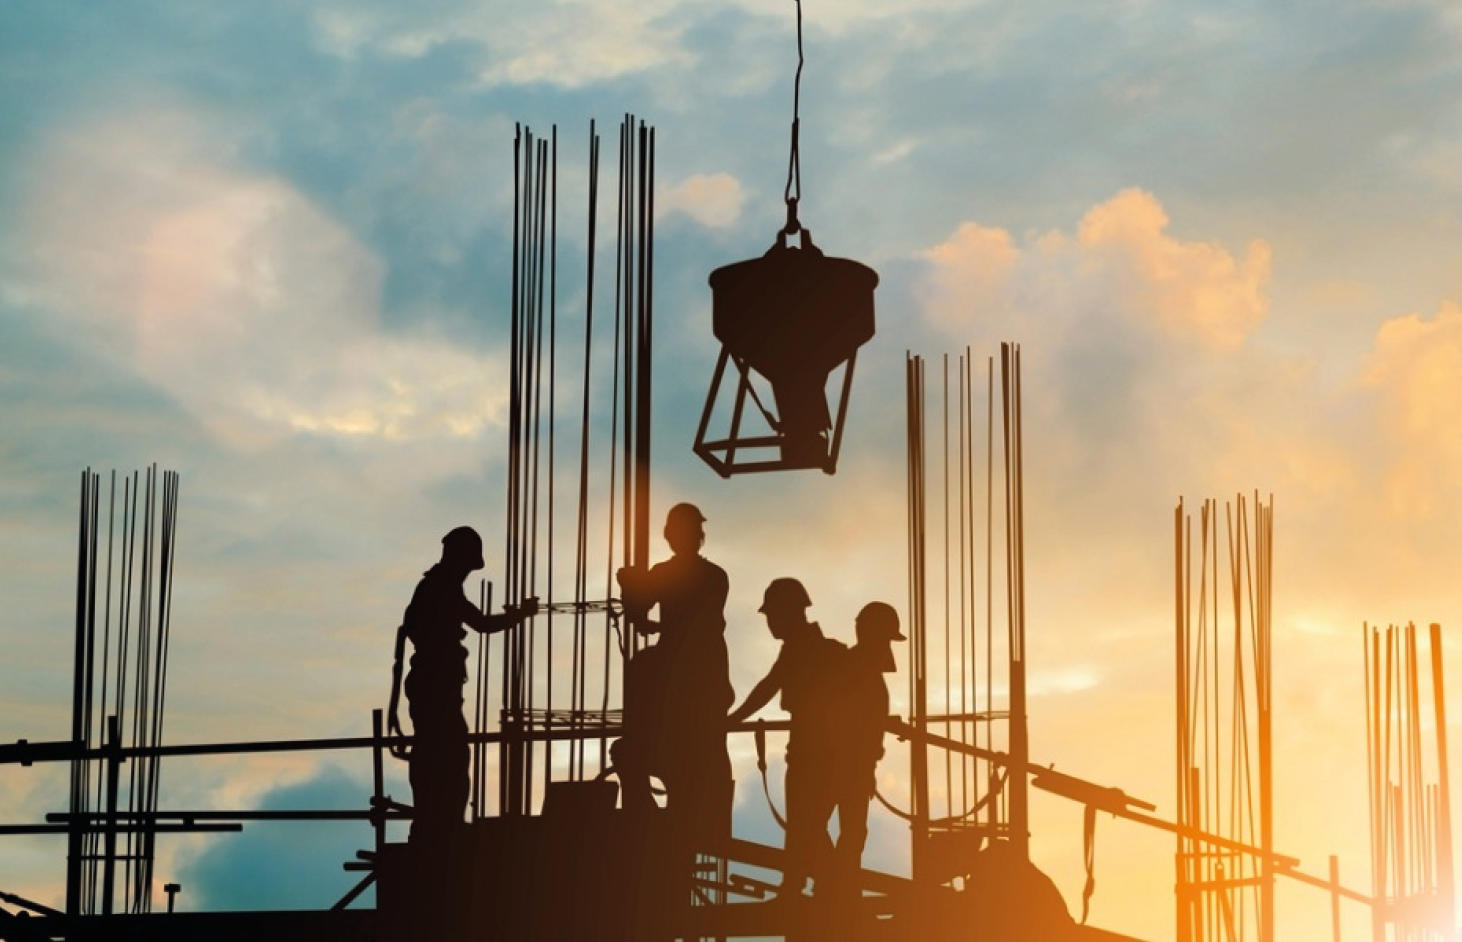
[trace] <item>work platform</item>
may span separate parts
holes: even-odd
[[[783,938],[796,942],[939,942],[943,940],[1025,940],[1045,942],[1119,942],[1123,937],[1075,925],[1054,886],[1034,868],[995,876],[994,884],[958,890],[864,869],[860,898],[836,904],[814,896],[778,899],[772,891],[783,862],[781,849],[737,839],[725,840],[718,855],[693,853],[664,811],[632,813],[616,810],[597,814],[491,818],[469,825],[450,845],[437,849],[409,844],[385,844],[376,860],[378,917],[382,942],[424,938],[499,938],[556,942],[586,939],[631,942],[679,939]]]

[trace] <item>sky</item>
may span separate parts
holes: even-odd
[[[802,219],[825,251],[876,268],[878,333],[860,354],[839,470],[718,479],[689,449],[718,349],[710,330],[710,270],[764,252],[782,221],[796,36],[792,0],[311,2],[54,4],[0,3],[0,430],[0,743],[68,735],[79,471],[173,468],[182,479],[166,739],[175,743],[368,735],[370,710],[384,704],[399,613],[448,528],[470,522],[488,537],[488,578],[501,578],[514,124],[559,131],[563,258],[584,258],[583,183],[591,118],[607,136],[628,111],[657,128],[654,516],[687,499],[707,513],[707,553],[731,574],[728,631],[735,688],[745,693],[776,655],[755,608],[769,578],[798,575],[824,628],[847,641],[862,602],[884,597],[906,614],[904,356],[973,353],[980,368],[1004,340],[1021,344],[1024,393],[1027,632],[1033,758],[1173,810],[1173,508],[1255,494],[1274,499],[1273,627],[1277,845],[1316,875],[1338,854],[1345,884],[1369,890],[1362,625],[1442,624],[1455,677],[1462,472],[1462,12],[1441,0],[1175,0],[806,1],[801,113]],[[159,877],[183,883],[182,907],[328,906],[354,882],[335,866],[369,835],[290,836],[257,825],[241,835],[177,838],[160,848]],[[361,806],[370,786],[365,757],[288,755],[165,766],[163,807]],[[1173,938],[1172,841],[1106,818],[1098,826],[1093,925],[1154,940]],[[1038,796],[1032,852],[1076,913],[1082,885],[1080,813]],[[58,904],[65,850],[51,838],[5,838],[0,889]],[[10,767],[0,771],[0,818],[20,824],[60,809],[64,772]],[[738,832],[775,840],[749,751],[738,745]],[[1296,938],[1325,931],[1328,902],[1317,890],[1284,888],[1278,917]],[[906,864],[901,825],[876,813],[870,858],[895,871]],[[290,882],[255,863],[291,839],[312,847]],[[583,264],[565,265],[559,296],[566,324],[582,316]],[[893,707],[907,710],[902,654]],[[1367,914],[1349,907],[1346,931],[1361,932]],[[886,762],[888,790],[908,787]]]

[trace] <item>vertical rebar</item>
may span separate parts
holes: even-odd
[[[909,617],[910,624],[909,683],[910,723],[923,733],[928,729],[926,693],[927,649],[926,645],[925,514],[923,360],[917,356],[906,356],[906,374],[908,515]],[[909,742],[912,788],[911,846],[914,876],[917,881],[923,874],[929,827],[929,803],[926,747],[921,740]]]
[[[1447,719],[1445,705],[1442,640],[1441,625],[1433,622],[1430,626],[1430,652],[1432,671],[1432,687],[1436,744],[1436,765],[1438,772],[1438,797],[1436,831],[1437,876],[1436,883],[1440,905],[1440,918],[1444,926],[1450,928],[1456,926],[1456,898],[1450,802],[1450,778],[1447,742]]]
[[[80,485],[77,562],[77,577],[75,607],[76,613],[74,648],[72,723],[71,740],[76,746],[83,746],[85,724],[84,689],[86,666],[86,610],[87,558],[90,482],[90,469],[82,474]],[[80,819],[72,817],[68,833],[66,896],[66,912],[73,917],[81,914],[83,835]],[[81,788],[85,764],[84,760],[76,759],[71,762],[70,809],[74,816],[84,810],[87,797]]]
[[[1273,939],[1272,786],[1270,731],[1272,720],[1272,635],[1271,628],[1273,500],[1261,501],[1256,494],[1251,502],[1240,495],[1219,520],[1217,501],[1205,500],[1199,515],[1196,541],[1192,517],[1181,499],[1174,512],[1176,775],[1179,820],[1185,827],[1261,847],[1259,858],[1220,850],[1193,834],[1177,838],[1175,869],[1179,882],[1178,942],[1246,936],[1252,928],[1260,939]],[[1227,583],[1220,583],[1220,555],[1227,561]],[[1219,623],[1223,615],[1232,616],[1228,631]],[[1257,751],[1251,754],[1251,739],[1257,739]]]
[[[1190,720],[1188,712],[1188,653],[1187,649],[1189,600],[1188,580],[1191,572],[1191,526],[1180,498],[1174,513],[1175,607],[1175,768],[1175,793],[1177,797],[1177,816],[1180,824],[1188,824],[1192,819],[1191,794],[1188,787],[1191,763],[1188,751]],[[1176,942],[1192,942],[1191,900],[1187,890],[1192,880],[1190,864],[1190,841],[1180,830],[1175,835],[1176,848],[1175,853],[1177,888]]]
[[[1023,506],[1020,361],[1018,344],[1003,343],[1001,347],[1002,361],[1002,400],[1004,408],[1005,474],[1006,501],[1008,645],[1010,695],[1009,744],[1012,767],[1021,773],[1009,776],[1009,823],[1011,844],[1022,859],[1029,857],[1028,776],[1024,773],[1029,761],[1026,691],[1023,524]]]

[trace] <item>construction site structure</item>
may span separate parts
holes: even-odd
[[[42,824],[0,825],[0,835],[51,833],[66,839],[68,865],[65,909],[0,893],[0,939],[358,939],[467,938],[489,933],[525,940],[777,937],[799,940],[1117,940],[1124,937],[1086,925],[1091,879],[1078,918],[1029,856],[1031,786],[1084,808],[1088,854],[1097,811],[1176,836],[1181,942],[1232,931],[1240,920],[1214,921],[1241,885],[1260,889],[1278,873],[1369,903],[1370,898],[1298,871],[1298,861],[1275,852],[1266,826],[1204,811],[1220,801],[1205,779],[1211,758],[1183,746],[1179,820],[1159,818],[1154,804],[1035,761],[1027,729],[1021,349],[1008,343],[987,364],[982,404],[972,354],[946,359],[932,398],[922,357],[907,356],[909,643],[907,717],[888,717],[886,733],[909,743],[909,808],[879,797],[909,825],[909,875],[862,869],[855,903],[833,912],[817,898],[773,899],[783,850],[728,834],[687,845],[662,807],[633,816],[617,804],[608,745],[624,733],[625,672],[644,645],[609,589],[618,566],[646,566],[650,557],[655,131],[628,115],[620,125],[614,235],[611,317],[597,310],[600,141],[591,124],[581,371],[569,371],[558,301],[558,136],[517,131],[505,526],[501,582],[480,588],[483,610],[541,598],[535,617],[495,635],[479,635],[471,689],[469,818],[445,854],[389,839],[413,810],[386,792],[386,762],[414,737],[387,735],[378,709],[368,736],[276,742],[169,744],[163,738],[177,476],[124,479],[118,531],[101,523],[100,476],[82,477],[72,737],[67,741],[0,745],[0,764],[71,763],[71,803]],[[164,883],[168,912],[154,912],[159,876],[152,871],[158,834],[237,830],[254,821],[354,820],[371,830],[355,860],[341,862],[359,881],[332,905],[313,912],[178,912],[178,883]],[[355,809],[160,809],[157,802],[161,760],[210,755],[367,749],[372,757],[373,792]],[[1179,507],[1179,740],[1241,708],[1217,701],[1212,659],[1190,666],[1217,638],[1217,555],[1205,510],[1200,590],[1192,592]],[[1266,631],[1270,517],[1254,528],[1262,561],[1236,570],[1255,587]],[[577,441],[558,433],[565,389],[578,393]],[[780,735],[788,724],[756,721],[729,730],[731,735]],[[1267,687],[1267,662],[1232,705]],[[374,888],[375,909],[357,905]]]
[[[1330,895],[1331,939],[1341,940],[1342,903],[1369,907],[1373,942],[1455,938],[1456,926],[1440,625],[1431,626],[1431,673],[1421,670],[1415,626],[1384,631],[1365,629],[1366,727],[1371,834],[1371,889],[1368,894],[1342,884],[1338,857],[1330,856],[1324,878],[1300,871],[1298,860],[1276,852],[1274,839],[1273,578],[1274,503],[1240,495],[1221,509],[1217,500],[1204,501],[1195,520],[1180,501],[1175,511],[1176,615],[1176,786],[1180,831],[1176,848],[1177,942],[1271,942],[1276,939],[1276,887],[1281,880],[1319,888]],[[1429,756],[1422,740],[1427,718],[1434,732]],[[1432,696],[1432,713],[1423,711],[1422,690]],[[1223,835],[1228,846],[1199,835]]]
[[[1381,629],[1366,624],[1363,631],[1367,702],[1366,706],[1373,892],[1377,903],[1372,909],[1374,942],[1428,942],[1455,939],[1457,929],[1441,625],[1432,623],[1426,637],[1430,664],[1423,663],[1416,625]]]
[[[5,827],[6,833],[66,833],[74,846],[65,911],[7,895],[26,916],[5,912],[1,939],[330,938],[380,940],[464,936],[486,929],[524,939],[621,938],[827,937],[830,919],[818,900],[770,901],[782,850],[734,838],[701,847],[685,873],[668,816],[627,816],[604,779],[607,740],[622,734],[622,671],[634,654],[617,599],[546,602],[533,621],[480,641],[475,678],[471,816],[444,860],[388,838],[391,826],[411,820],[412,808],[385,793],[385,764],[414,738],[385,735],[381,710],[373,713],[370,737],[177,745],[161,741],[166,634],[148,648],[158,652],[146,736],[126,743],[116,735],[122,719],[108,715],[106,737],[93,733],[86,717],[114,701],[86,693],[116,657],[105,606],[97,645],[95,588],[84,579],[78,594],[78,736],[73,741],[0,747],[0,762],[70,761],[81,783],[69,811],[50,814],[46,825]],[[916,871],[911,878],[864,870],[859,901],[838,925],[840,936],[871,939],[955,939],[978,925],[986,938],[1024,938],[1037,926],[1041,938],[1118,939],[1114,934],[1074,924],[1054,886],[1029,864],[1006,809],[1020,806],[1027,783],[1118,813],[1151,806],[1018,757],[995,729],[1017,712],[974,681],[1024,669],[986,642],[967,616],[962,626],[930,629],[925,603],[910,622],[914,650],[909,723],[890,716],[888,733],[912,743],[915,806],[908,812]],[[253,822],[358,819],[374,837],[344,869],[362,874],[357,885],[326,910],[313,913],[186,913],[173,910],[178,884],[169,883],[167,913],[153,913],[155,882],[143,863],[160,833],[237,831]],[[223,810],[158,809],[154,796],[162,758],[343,749],[371,751],[374,791],[362,809]],[[538,595],[534,569],[553,558],[534,522],[550,518],[531,459],[547,442],[532,411],[551,399],[533,338],[548,336],[535,312],[553,309],[529,299],[515,315],[515,352],[511,460],[509,517],[524,527],[506,548],[509,599]],[[911,546],[926,539],[922,362],[909,359],[911,434]],[[142,498],[166,522],[155,544],[144,521],[143,560],[162,559],[157,575],[145,564],[137,571],[167,587],[177,500],[175,476],[167,475],[164,499]],[[83,477],[81,565],[90,578],[99,573],[98,475]],[[540,173],[523,204],[543,205],[554,148],[523,133],[518,141]],[[1005,350],[1005,421],[1018,421],[1018,351]],[[947,680],[931,693],[931,666],[947,660],[951,643],[963,646],[968,666],[944,665]],[[627,123],[625,156],[649,154],[653,137]],[[520,255],[530,284],[548,254],[530,244]],[[927,554],[917,552],[910,589],[924,597]],[[170,589],[140,593],[162,607],[154,621],[165,629]],[[616,469],[639,437],[627,404],[626,433]],[[975,525],[965,535],[965,572],[974,572]],[[738,731],[780,734],[787,724],[759,721]],[[1018,520],[1019,483],[1006,482],[1006,501]],[[616,519],[620,536],[644,531],[627,514]],[[116,800],[145,769],[136,802]],[[631,507],[637,488],[614,489],[612,499]],[[350,908],[374,886],[375,910]],[[963,576],[967,613],[974,612],[974,585]],[[973,461],[965,461],[963,488],[974,489]],[[614,547],[633,559],[633,536]],[[1018,443],[1018,430],[1006,429],[1004,441]],[[1019,473],[1012,449],[1005,468]],[[632,463],[625,478],[643,482]],[[563,633],[569,634],[566,683]]]
[[[1272,667],[1272,505],[1240,496],[1221,518],[1216,500],[1203,502],[1196,531],[1181,502],[1176,512],[1177,570],[1177,789],[1179,822],[1195,830],[1219,833],[1258,848],[1258,854],[1220,849],[1181,835],[1177,842],[1178,942],[1245,938],[1274,939],[1274,872],[1278,864],[1273,842]],[[1227,571],[1220,580],[1220,561],[1227,559]]]

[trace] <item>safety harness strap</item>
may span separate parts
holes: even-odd
[[[757,755],[757,762],[763,786],[763,790],[770,810],[777,824],[785,831],[787,822],[777,808],[770,794],[767,771],[766,750],[766,733],[764,724],[759,724],[754,733]]]
[[[388,716],[388,735],[404,735],[399,722],[399,699],[401,687],[406,634],[406,627],[403,623],[397,630],[395,642],[394,659],[392,673],[392,687],[389,701]],[[410,748],[403,743],[393,743],[390,748],[390,754],[399,759],[409,760]]]

